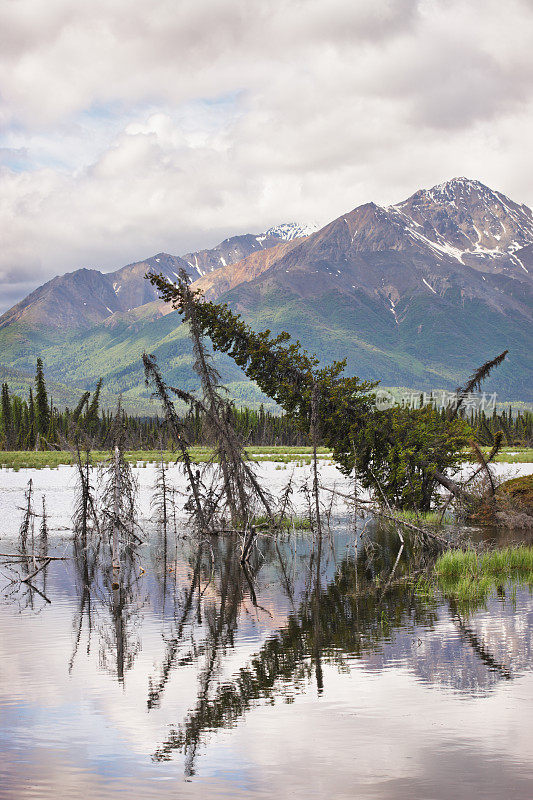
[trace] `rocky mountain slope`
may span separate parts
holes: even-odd
[[[239,261],[252,253],[258,252],[294,238],[300,232],[309,227],[291,223],[279,226],[259,235],[247,234],[228,238],[214,248],[185,254],[181,257],[160,253],[150,258],[127,265],[110,273],[103,273],[94,269],[80,269],[52,279],[26,297],[0,317],[0,330],[16,322],[32,325],[44,325],[49,328],[86,329],[109,318],[114,313],[128,312],[157,299],[157,293],[144,277],[148,271],[161,272],[170,280],[175,280],[182,269],[194,280],[212,271]]]
[[[222,299],[258,324],[277,330],[285,327],[324,358],[347,358],[349,369],[364,377],[381,378],[389,384],[413,385],[422,388],[453,388],[476,366],[507,347],[511,355],[492,383],[502,395],[531,397],[533,212],[476,181],[459,178],[428,190],[421,190],[401,203],[385,208],[371,202],[352,210],[310,236],[249,257],[243,261],[203,277],[194,284],[212,299]]]
[[[469,299],[478,297],[500,309],[513,308],[527,315],[531,315],[531,305],[525,301],[532,285],[533,221],[531,209],[520,206],[478,182],[460,178],[429,190],[421,190],[402,203],[385,208],[372,203],[365,204],[342,216],[309,237],[250,257],[230,267],[218,270],[199,279],[195,284],[213,298],[243,282],[253,281],[268,270],[273,270],[261,280],[273,280],[303,296],[318,296],[330,289],[350,294],[361,290],[383,300],[399,324],[395,304],[408,292],[445,296],[455,282]]]
[[[177,314],[155,298],[152,287],[142,278],[147,270],[162,272],[172,280],[183,266],[207,297],[227,302],[256,327],[288,331],[323,359],[347,358],[348,370],[365,378],[382,379],[385,384],[409,386],[423,390],[456,387],[477,365],[507,348],[511,354],[487,387],[504,398],[533,400],[531,379],[533,242],[533,216],[531,210],[476,181],[460,178],[417,192],[405,201],[385,208],[369,202],[345,214],[319,230],[297,229],[309,235],[290,238],[295,226],[282,226],[261,236],[233,237],[210,251],[176,257],[163,254],[103,276],[96,271],[82,270],[52,281],[0,318],[1,361],[24,371],[39,351],[56,379],[85,386],[103,374],[110,389],[138,399],[144,392],[139,362],[143,348],[152,350],[167,366],[169,379],[190,385],[194,380],[186,338]],[[259,394],[227,359],[220,363],[235,395],[244,402],[259,400]]]

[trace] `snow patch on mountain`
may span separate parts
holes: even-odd
[[[319,225],[312,223],[308,223],[302,224],[294,222],[289,223],[283,223],[268,229],[262,236],[269,237],[267,236],[278,238],[285,241],[291,241],[294,239],[308,236],[319,230]]]
[[[460,177],[437,185],[429,189],[420,190],[403,202],[390,206],[386,210],[398,223],[402,224],[407,235],[444,256],[450,256],[461,263],[475,265],[472,256],[483,260],[504,259],[511,268],[514,264],[527,270],[514,253],[533,242],[533,213],[529,207],[515,203],[501,193],[491,189],[479,181]]]

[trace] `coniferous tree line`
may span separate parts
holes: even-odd
[[[68,445],[75,445],[76,433],[82,433],[94,449],[105,449],[110,446],[113,424],[113,412],[100,407],[101,380],[93,392],[84,392],[75,408],[57,409],[46,387],[42,361],[38,358],[35,379],[35,388],[30,387],[26,399],[12,392],[7,383],[2,384],[0,411],[0,450],[36,450],[63,449]],[[265,410],[262,405],[259,409],[240,409],[230,406],[231,424],[247,445],[293,446],[308,445],[308,438],[287,415],[278,415]],[[176,449],[172,434],[162,424],[162,420],[158,417],[128,415],[123,412],[126,449],[141,450]],[[197,445],[213,445],[213,427],[199,407],[186,412],[181,419],[188,441]]]
[[[42,361],[37,359],[34,390],[31,386],[26,399],[12,392],[6,382],[2,385],[0,409],[0,450],[34,450],[63,449],[66,444],[72,445],[73,432],[80,431],[88,437],[94,450],[109,448],[113,421],[113,412],[100,407],[101,380],[93,392],[84,392],[75,408],[57,409],[47,389]],[[310,444],[308,434],[287,414],[274,414],[261,407],[257,409],[231,407],[232,426],[248,445],[269,446],[306,446]],[[510,446],[533,446],[533,415],[530,411],[515,410],[510,406],[500,412],[494,410],[491,414],[481,410],[462,413],[475,431],[475,437],[480,445],[492,446],[498,433],[503,434],[503,443]],[[137,416],[124,414],[125,443],[126,449],[139,450],[176,449],[172,434],[163,428],[161,419],[156,416]],[[198,407],[184,414],[181,420],[189,442],[196,445],[214,445],[212,426]]]
[[[470,409],[460,408],[458,415],[469,423],[475,435],[475,439],[481,446],[493,446],[496,440],[501,436],[502,445],[529,447],[533,446],[533,412],[526,410],[514,409],[511,404],[499,412],[495,408],[489,413],[482,409]],[[427,405],[439,409],[432,392],[429,397],[421,393],[416,408],[421,408]],[[440,409],[440,416],[444,420],[450,415],[450,406],[445,406]]]
[[[496,438],[499,433],[503,434],[503,442],[511,446],[533,446],[533,414],[529,411],[519,411],[515,413],[510,405],[507,409],[499,413],[495,411],[491,414],[487,414],[483,411],[476,411],[471,416],[471,422],[476,432],[476,439],[482,445],[492,446],[495,442]]]

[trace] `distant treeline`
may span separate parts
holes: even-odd
[[[514,412],[510,405],[507,411],[499,413],[495,411],[490,416],[483,411],[478,411],[467,417],[474,429],[477,442],[482,445],[492,446],[498,433],[503,432],[503,443],[512,446],[533,446],[533,413],[529,411],[522,411]]]
[[[110,446],[113,412],[100,408],[101,380],[93,392],[84,392],[75,408],[59,410],[47,392],[42,363],[38,358],[35,379],[35,389],[31,388],[26,399],[11,392],[7,383],[2,384],[0,416],[0,450],[31,450],[64,449],[78,440],[83,447],[89,444],[94,449],[105,449]],[[276,415],[261,408],[259,410],[231,408],[234,427],[246,443],[257,445],[298,446],[309,445],[309,437],[288,414]],[[533,446],[533,414],[528,411],[514,412],[510,406],[505,412],[487,414],[483,411],[476,411],[467,416],[479,445],[493,445],[497,433],[502,431],[504,444],[514,446]],[[175,444],[158,417],[130,416],[122,412],[126,448],[134,450],[175,449]],[[209,426],[200,412],[187,412],[183,418],[188,443],[192,445],[213,445]]]
[[[33,450],[64,449],[78,441],[83,448],[88,444],[94,449],[105,449],[110,446],[114,412],[100,408],[101,380],[93,392],[84,392],[75,408],[60,410],[54,406],[53,399],[48,394],[44,377],[42,361],[38,358],[35,379],[35,389],[30,388],[27,400],[11,392],[7,383],[2,384],[0,416],[0,450]],[[292,419],[285,415],[272,414],[262,408],[258,410],[232,408],[233,424],[246,443],[260,445],[298,446],[308,444],[308,434],[300,430]],[[175,444],[158,417],[140,416],[129,416],[121,411],[125,436],[125,447],[132,450],[175,449]],[[189,444],[212,444],[208,426],[201,413],[188,411],[182,418]]]

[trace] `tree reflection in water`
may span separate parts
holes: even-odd
[[[152,755],[157,762],[171,759],[175,750],[184,753],[186,775],[193,776],[199,747],[214,730],[233,727],[244,714],[260,701],[273,702],[276,697],[289,699],[315,682],[319,694],[324,688],[323,664],[333,665],[343,671],[350,670],[354,660],[382,648],[398,629],[430,628],[437,623],[439,600],[419,595],[415,584],[393,584],[385,594],[376,587],[376,572],[382,570],[385,577],[395,557],[394,549],[386,539],[379,545],[379,558],[361,558],[357,566],[348,555],[338,565],[332,578],[322,585],[321,576],[322,541],[318,538],[307,561],[305,586],[298,605],[290,614],[286,622],[231,679],[217,684],[216,680],[226,649],[231,646],[243,593],[242,577],[230,546],[216,567],[219,578],[218,605],[210,607],[204,665],[198,675],[198,691],[195,705],[180,724],[170,728],[167,738]],[[469,648],[473,657],[487,667],[497,678],[507,680],[512,677],[510,669],[496,658],[450,603],[450,617],[457,627],[461,642]],[[268,553],[273,563],[277,557],[283,578],[280,582],[292,602],[294,596],[287,576],[290,571],[279,547],[275,544]],[[149,705],[161,699],[161,691],[150,696]]]
[[[110,672],[122,685],[141,648],[142,610],[150,599],[154,618],[163,635],[163,650],[148,678],[147,714],[162,706],[172,675],[183,669],[196,669],[195,702],[184,717],[168,728],[164,739],[151,755],[154,761],[171,760],[178,751],[184,756],[186,776],[194,775],[200,750],[216,730],[233,727],[258,703],[274,703],[277,698],[290,702],[294,696],[314,686],[319,694],[327,689],[328,666],[347,673],[359,659],[370,669],[379,670],[402,658],[426,681],[456,685],[466,691],[514,678],[519,668],[530,664],[530,648],[520,639],[521,660],[507,658],[508,639],[501,634],[487,635],[451,602],[419,592],[416,581],[401,582],[408,569],[415,571],[424,567],[405,541],[409,559],[401,559],[390,587],[386,584],[398,552],[399,540],[389,531],[376,528],[366,533],[367,547],[360,542],[357,560],[353,551],[354,536],[345,529],[339,535],[264,537],[245,570],[240,565],[238,542],[231,537],[177,540],[159,534],[143,552],[144,574],[138,549],[126,551],[119,576],[113,575],[110,559],[98,541],[73,540],[73,563],[76,600],[73,647],[69,662],[69,672],[83,652],[88,658],[94,643],[100,668]],[[250,614],[256,615],[268,639],[252,656],[237,636],[249,637]],[[417,651],[417,634],[433,629],[443,618],[455,626],[456,634],[445,639],[441,632],[427,638],[428,652]],[[244,652],[245,664],[234,666],[235,657]]]
[[[73,549],[78,601],[78,608],[74,621],[75,638],[73,650],[69,663],[69,673],[73,668],[83,636],[85,620],[86,654],[90,655],[93,633],[96,629],[98,636],[100,667],[115,675],[120,683],[124,681],[125,674],[132,666],[141,646],[139,610],[143,603],[140,592],[142,571],[139,565],[139,558],[132,548],[125,548],[122,568],[118,574],[114,573],[108,556],[101,557],[101,547],[98,541],[84,545],[78,539],[74,539]]]
[[[226,681],[209,693],[226,647],[230,646],[242,597],[242,578],[235,566],[236,560],[231,552],[221,564],[219,604],[217,608],[212,608],[204,667],[199,673],[199,688],[195,706],[180,725],[171,729],[167,739],[154,753],[154,760],[169,760],[175,750],[184,752],[186,774],[192,776],[198,748],[206,734],[220,728],[231,727],[259,700],[273,701],[276,696],[287,698],[300,691],[314,679],[319,693],[323,690],[323,663],[333,664],[342,669],[348,668],[348,661],[379,644],[395,626],[404,625],[408,618],[413,624],[430,625],[436,620],[435,606],[419,599],[413,590],[397,587],[381,597],[373,582],[366,577],[367,565],[363,562],[356,571],[353,559],[346,556],[338,566],[332,580],[321,586],[322,541],[318,537],[308,561],[306,584],[298,608],[290,614],[285,626],[269,639],[248,664],[240,669],[231,682]],[[280,560],[281,572],[286,575],[287,569],[279,547],[272,550]]]

